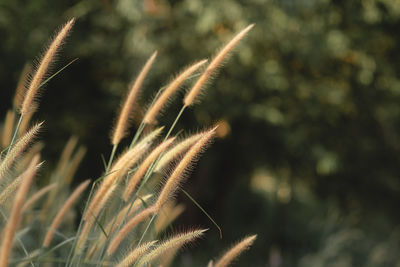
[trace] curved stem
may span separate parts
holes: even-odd
[[[20,127],[22,122],[23,116],[22,114],[21,114],[17,125],[12,138],[8,148],[7,154],[9,153],[14,143],[18,133]]]

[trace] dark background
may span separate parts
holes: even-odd
[[[128,87],[148,57],[157,49],[159,54],[145,84],[140,103],[144,108],[158,89],[187,64],[210,56],[236,33],[251,23],[257,23],[206,90],[201,103],[185,112],[177,127],[191,133],[222,121],[229,131],[207,150],[184,187],[213,217],[222,226],[224,238],[219,241],[218,232],[208,219],[182,195],[178,198],[188,207],[176,225],[199,226],[210,228],[205,239],[179,256],[177,266],[205,266],[209,258],[215,258],[231,243],[247,234],[258,233],[254,247],[237,262],[238,266],[392,266],[400,263],[398,254],[400,235],[398,206],[400,198],[399,159],[400,151],[400,46],[398,30],[400,25],[400,3],[392,0],[340,1],[326,0],[247,1],[179,0],[174,1],[148,0],[24,1],[18,0],[0,0],[0,113],[3,117],[9,108],[20,73],[25,63],[35,61],[54,31],[71,17],[77,17],[76,24],[53,69],[55,71],[76,57],[80,59],[49,82],[42,94],[35,121],[45,120],[46,126],[39,138],[47,143],[42,153],[47,162],[42,178],[55,165],[65,143],[71,135],[76,135],[89,150],[75,180],[98,177],[103,170],[101,156],[110,154],[109,133],[120,102]],[[170,125],[180,108],[183,92],[165,112],[159,123]]]

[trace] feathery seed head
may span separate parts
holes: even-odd
[[[1,145],[0,147],[5,148],[10,144],[13,131],[15,116],[15,115],[14,111],[10,110],[8,110],[6,116],[3,128],[1,141]]]
[[[155,240],[143,244],[138,247],[128,254],[116,267],[128,267],[133,265],[136,260],[144,254],[158,242],[159,241]]]
[[[158,162],[156,168],[155,167],[155,172],[160,172],[165,169],[168,164],[176,158],[180,156],[183,152],[190,148],[195,142],[199,140],[199,138],[204,134],[202,133],[198,134],[197,134],[190,136],[178,143],[164,154]]]
[[[166,88],[157,99],[153,105],[149,109],[145,115],[143,121],[144,123],[149,124],[155,123],[156,116],[158,115],[160,111],[166,104],[168,100],[173,94],[175,92],[179,89],[182,83],[193,73],[197,70],[208,61],[206,60],[202,60],[190,66],[180,73]]]
[[[132,86],[129,92],[123,105],[115,127],[114,126],[112,137],[112,144],[115,145],[119,143],[122,138],[126,135],[127,130],[129,127],[129,121],[132,115],[133,107],[134,104],[140,89],[146,76],[150,69],[157,55],[157,50],[152,55],[147,61]]]
[[[122,223],[124,219],[128,219],[129,220],[133,214],[147,202],[152,196],[152,194],[148,194],[144,196],[137,198],[131,206],[131,204],[127,204],[123,209],[119,211],[117,215],[109,221],[104,230],[106,232],[107,236],[111,236],[118,227]],[[89,253],[89,257],[90,257],[98,252],[98,250],[104,246],[107,237],[105,235],[101,235],[97,242],[92,246]]]
[[[100,201],[104,196],[105,192],[107,192],[112,185],[118,183],[121,177],[127,173],[128,169],[132,166],[139,160],[155,138],[162,132],[163,126],[150,133],[140,141],[132,148],[126,151],[112,166],[110,172],[104,179],[91,200],[85,213],[83,219],[87,220],[89,215],[93,213],[96,217],[100,210],[98,210]]]
[[[44,122],[42,122],[35,125],[23,136],[15,143],[11,149],[7,154],[0,164],[0,182],[4,176],[20,154],[21,154],[36,135],[41,127],[43,123]]]
[[[60,209],[56,216],[53,220],[46,235],[44,239],[43,246],[44,247],[48,247],[50,244],[54,234],[54,232],[58,227],[67,213],[78,199],[79,197],[87,187],[89,185],[90,181],[91,180],[86,180],[78,186],[66,201],[62,207]]]
[[[156,212],[156,210],[154,206],[145,209],[140,212],[127,222],[119,231],[111,241],[107,250],[107,255],[112,255],[116,250],[120,244],[127,236],[130,231],[134,229],[137,225]]]
[[[38,95],[38,91],[44,79],[47,74],[49,68],[57,52],[70,31],[74,23],[75,19],[72,19],[66,23],[58,33],[48,48],[41,60],[39,65],[36,70],[31,80],[28,88],[23,99],[20,111],[21,115],[26,115],[34,106],[35,108],[34,101]]]
[[[13,204],[10,215],[8,219],[7,223],[3,229],[1,237],[0,258],[0,267],[7,267],[13,241],[15,233],[19,226],[21,218],[23,204],[37,170],[40,158],[37,154],[32,160],[27,170],[24,174],[20,185],[14,199]]]
[[[184,178],[186,170],[190,168],[195,162],[198,158],[199,154],[204,151],[207,146],[210,142],[215,133],[216,127],[210,130],[203,133],[201,138],[195,143],[183,157],[173,171],[166,182],[159,196],[155,205],[158,211],[162,206],[176,191]]]
[[[223,62],[226,57],[227,57],[229,53],[239,42],[247,33],[249,31],[253,28],[254,24],[251,24],[243,30],[236,35],[230,42],[223,47],[210,63],[206,69],[191,89],[186,95],[184,99],[184,106],[190,106],[194,103],[196,98],[200,93],[201,90],[205,84],[216,70]]]
[[[25,65],[20,75],[18,83],[16,89],[13,101],[14,110],[17,110],[21,107],[26,88],[26,84],[28,80],[29,74],[31,72],[32,66],[29,64],[25,64]]]
[[[98,215],[107,203],[111,196],[115,191],[117,185],[113,184],[106,190],[100,199],[96,200],[96,204],[91,210],[87,209],[83,215],[83,220],[85,220],[85,223],[80,233],[75,251],[79,254],[83,249],[89,235]],[[94,199],[93,198],[91,203],[92,203]]]
[[[179,248],[203,236],[203,235],[206,230],[194,230],[178,234],[165,241],[159,245],[150,252],[141,258],[137,264],[140,267],[150,263],[169,251],[174,249]]]
[[[150,165],[155,161],[164,150],[170,146],[175,139],[174,137],[163,142],[154,149],[139,166],[138,170],[129,178],[125,191],[123,195],[123,199],[127,202],[129,200],[130,196],[137,186],[142,178],[149,170]]]
[[[164,206],[162,212],[159,213],[155,222],[155,230],[157,234],[161,233],[163,231],[181,214],[182,214],[185,209],[184,205],[180,204],[176,205],[177,204],[173,201],[168,201]]]
[[[245,238],[241,241],[239,242],[226,252],[214,265],[214,267],[225,267],[227,266],[234,260],[244,251],[250,248],[250,247],[253,243],[257,237],[257,235],[253,235]]]
[[[4,205],[9,200],[14,196],[15,192],[20,184],[24,175],[23,173],[16,178],[5,188],[4,188],[0,194],[0,206]]]
[[[44,187],[38,191],[27,200],[24,205],[22,209],[24,211],[25,211],[31,208],[35,203],[37,201],[44,195],[57,186],[57,183],[53,183]]]

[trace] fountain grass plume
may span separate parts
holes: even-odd
[[[83,215],[86,215],[86,219],[82,218],[83,221],[84,219],[84,224],[82,230],[77,234],[79,234],[78,241],[75,250],[76,254],[80,254],[84,248],[84,246],[95,222],[96,222],[98,213],[102,208],[104,208],[107,202],[115,191],[117,186],[116,184],[112,184],[104,194],[103,197],[98,200],[97,205],[99,211],[96,210],[96,214],[86,211],[87,212]]]
[[[155,245],[158,241],[156,240],[148,242],[147,242],[132,250],[116,267],[128,267],[134,265],[135,261],[144,254]]]
[[[129,121],[132,114],[133,106],[137,97],[139,91],[147,74],[149,71],[157,55],[157,51],[155,51],[145,64],[132,86],[128,94],[120,112],[117,122],[113,130],[112,139],[112,143],[114,146],[117,145],[126,134],[129,126]]]
[[[223,255],[213,266],[214,267],[224,267],[229,266],[230,263],[234,260],[244,251],[250,248],[250,247],[254,242],[257,237],[257,235],[253,235],[245,238],[241,241],[236,244]]]
[[[156,209],[159,211],[169,198],[172,197],[179,187],[180,184],[184,179],[188,169],[190,169],[198,158],[200,153],[202,153],[209,144],[211,140],[215,133],[216,127],[208,131],[204,132],[202,136],[189,150],[183,157],[177,165],[171,174],[168,178],[155,204]]]
[[[13,106],[15,111],[19,109],[21,107],[24,97],[26,89],[27,82],[30,74],[32,70],[32,66],[29,64],[25,64],[25,65],[20,75],[18,82],[13,100]]]
[[[2,148],[6,148],[10,143],[12,137],[14,121],[15,119],[15,112],[14,112],[11,110],[7,111],[2,134],[1,139],[1,146]]]
[[[70,63],[48,78],[49,68],[74,24],[73,18],[60,28],[28,79],[27,68],[22,72],[12,106],[7,114],[0,133],[0,145],[3,150],[0,156],[0,213],[4,222],[0,222],[0,267],[15,266],[32,266],[59,263],[68,266],[147,266],[155,264],[167,267],[181,248],[203,235],[206,230],[190,230],[172,236],[161,242],[154,241],[163,235],[169,225],[172,229],[174,219],[184,211],[183,206],[171,201],[180,189],[210,220],[221,231],[219,226],[197,202],[181,186],[202,153],[212,141],[216,134],[216,127],[188,137],[174,144],[180,133],[173,132],[185,109],[197,101],[204,86],[226,59],[239,42],[252,29],[252,24],[238,34],[219,51],[185,95],[182,106],[166,134],[156,141],[163,129],[157,119],[174,94],[206,64],[207,60],[198,61],[187,67],[169,82],[167,86],[161,88],[147,110],[130,143],[125,149],[118,147],[128,131],[139,92],[155,60],[157,51],[148,59],[127,93],[110,136],[112,148],[108,162],[104,161],[105,171],[94,182],[81,210],[82,214],[78,227],[74,228],[73,209],[91,182],[87,179],[68,195],[76,171],[87,149],[78,145],[77,138],[73,137],[69,140],[54,171],[50,175],[50,185],[35,189],[26,202],[30,186],[39,167],[39,153],[44,144],[38,142],[25,153],[26,149],[41,128],[41,122],[29,129],[31,118],[38,106],[36,102],[42,86],[73,62]],[[214,265],[212,260],[208,266],[227,267],[237,256],[252,245],[257,236],[251,236],[241,241],[221,257]],[[25,243],[32,237],[36,238],[34,242]],[[45,194],[47,199],[39,202]],[[164,178],[163,184],[158,180]],[[24,211],[27,215],[22,219]]]
[[[201,230],[192,230],[181,233],[174,236],[163,242],[147,254],[141,258],[137,264],[138,267],[144,266],[151,263],[155,260],[169,251],[180,248],[189,243],[190,243],[203,236],[206,230]]]
[[[43,123],[44,122],[42,122],[35,125],[23,136],[11,147],[13,148],[9,148],[8,152],[5,157],[6,158],[3,158],[0,164],[0,181],[3,179],[9,169],[12,165],[33,139],[37,134]]]
[[[129,149],[119,157],[119,158],[111,167],[110,172],[105,174],[105,177],[98,188],[93,197],[90,201],[87,209],[83,217],[86,220],[88,216],[96,216],[100,211],[101,206],[98,205],[101,199],[113,184],[118,183],[121,176],[125,175],[130,167],[139,161],[142,156],[149,147],[155,138],[157,138],[164,128],[162,126],[151,132],[139,141],[133,148]]]
[[[188,67],[179,74],[162,92],[154,103],[148,110],[143,119],[144,124],[152,124],[156,123],[156,118],[160,111],[167,102],[170,97],[178,90],[183,82],[193,73],[197,70],[208,61],[206,60],[202,60]]]
[[[146,219],[151,215],[157,212],[156,208],[153,206],[150,207],[145,209],[140,212],[126,223],[117,233],[113,239],[111,241],[107,250],[107,255],[112,255],[116,250],[120,244],[135,227],[140,223]]]
[[[154,171],[157,172],[162,172],[166,167],[170,163],[184,152],[188,150],[192,145],[200,139],[203,133],[199,133],[201,134],[195,134],[186,138],[179,142],[162,155],[156,166]]]
[[[101,235],[97,242],[91,247],[88,254],[88,258],[92,257],[93,255],[97,253],[98,249],[103,247],[106,241],[108,236],[112,235],[118,226],[120,226],[125,218],[128,219],[145,203],[152,197],[152,194],[149,194],[142,197],[137,198],[132,205],[128,204],[122,209],[121,209],[115,217],[110,220],[104,229],[104,230],[107,235]]]
[[[112,185],[119,183],[120,178],[127,173],[130,167],[139,161],[142,156],[145,152],[148,147],[148,143],[143,143],[136,146],[129,150],[124,153],[111,169],[110,173],[106,175],[99,187],[96,191],[92,199],[90,200],[89,205],[85,213],[83,218],[86,220],[88,216],[97,216],[102,208],[99,204],[101,199],[105,197],[106,193]]]
[[[14,194],[22,180],[25,174],[23,173],[13,180],[8,186],[3,189],[0,195],[0,206],[2,206],[6,204],[7,202]]]
[[[0,258],[0,267],[7,267],[10,253],[16,230],[18,229],[21,219],[23,205],[31,184],[36,173],[40,158],[37,154],[32,160],[27,170],[23,176],[22,181],[15,196],[10,214],[7,223],[3,229],[1,237]]]
[[[182,214],[185,209],[185,205],[181,204],[176,205],[175,201],[169,201],[164,205],[162,210],[159,213],[156,220],[155,221],[155,231],[158,235],[159,234],[165,230],[169,225],[171,225],[174,220]]]
[[[53,189],[57,186],[57,183],[53,183],[42,188],[31,196],[26,202],[23,207],[22,210],[25,211],[30,209],[40,198]]]
[[[79,147],[77,152],[75,153],[71,159],[69,166],[68,164],[68,169],[66,170],[64,182],[68,184],[70,184],[72,181],[73,177],[76,172],[86,153],[87,149],[84,147]]]
[[[184,99],[184,106],[190,106],[194,104],[196,99],[200,93],[201,90],[212,75],[223,62],[230,52],[249,31],[253,28],[254,24],[251,24],[236,35],[229,43],[225,45],[213,59],[199,78],[194,85],[186,95]]]
[[[54,233],[61,223],[63,219],[67,213],[75,203],[90,183],[90,180],[86,180],[78,186],[70,196],[65,202],[63,206],[60,209],[56,216],[53,220],[45,237],[43,243],[43,247],[48,247],[50,244],[53,237]]]
[[[24,98],[21,105],[20,112],[22,116],[26,115],[35,105],[35,100],[38,96],[38,91],[47,74],[49,68],[57,53],[71,29],[74,23],[75,19],[71,19],[65,24],[55,37],[44,54],[44,55],[40,61],[39,65],[36,70],[25,93]]]
[[[155,161],[156,161],[160,154],[166,149],[174,142],[175,138],[173,137],[174,138],[170,138],[163,142],[155,148],[153,150],[139,166],[135,173],[128,179],[128,183],[123,194],[123,198],[125,202],[129,202],[128,201],[132,193],[142,178],[148,171],[151,164]]]

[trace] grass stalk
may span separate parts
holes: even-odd
[[[108,173],[110,168],[113,161],[113,159],[115,155],[115,153],[117,149],[119,143],[115,143],[117,144],[114,144],[112,150],[108,163],[106,168],[105,173]]]
[[[222,230],[218,224],[215,221],[201,206],[193,197],[191,197],[189,193],[183,189],[180,190],[198,207],[208,218],[217,228],[219,232],[220,238],[221,240],[222,238]]]
[[[21,125],[23,119],[23,115],[21,114],[18,121],[14,132],[12,138],[8,147],[7,154],[8,155],[17,137],[19,129]]]

